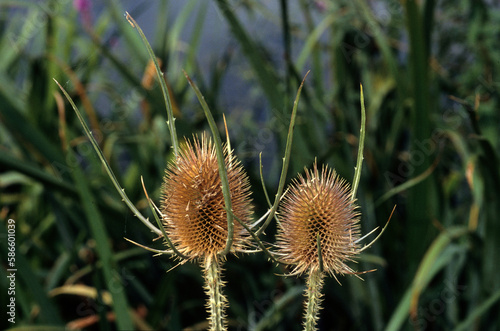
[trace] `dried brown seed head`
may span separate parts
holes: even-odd
[[[352,195],[349,184],[337,176],[335,171],[324,166],[319,174],[316,163],[311,171],[306,169],[305,178],[301,175],[295,179],[281,202],[279,218],[280,222],[277,237],[278,252],[282,255],[282,261],[295,265],[292,274],[302,274],[319,268],[317,241],[319,235],[324,271],[333,274],[355,273],[345,262],[352,261],[359,248],[357,244],[360,235],[359,220],[359,214],[357,207],[351,199]]]
[[[228,233],[227,224],[227,217],[219,172],[215,147],[210,138],[203,134],[201,140],[194,136],[193,143],[187,141],[182,145],[176,160],[167,166],[162,192],[162,201],[161,208],[165,229],[172,242],[181,253],[193,259],[215,255],[225,248]],[[235,216],[244,222],[249,223],[253,209],[250,196],[250,188],[248,178],[241,165],[232,154],[225,153],[225,163],[227,170],[233,212]],[[235,220],[232,251],[237,251],[243,248],[248,239],[247,231]]]

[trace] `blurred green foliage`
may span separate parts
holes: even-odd
[[[158,202],[163,169],[172,156],[163,96],[148,67],[147,50],[123,16],[127,9],[140,25],[152,24],[147,36],[163,66],[176,113],[179,137],[208,129],[202,110],[180,69],[185,69],[200,87],[223,133],[222,114],[227,118],[231,143],[250,175],[258,217],[268,208],[260,185],[258,155],[262,152],[267,191],[275,194],[295,92],[306,70],[312,70],[302,92],[288,178],[315,162],[327,163],[349,180],[353,177],[359,131],[359,84],[363,83],[367,110],[365,164],[358,193],[364,233],[385,223],[395,203],[397,208],[387,232],[354,266],[357,270],[379,269],[363,276],[365,282],[351,276],[341,278],[342,285],[327,279],[320,330],[478,329],[497,330],[499,326],[500,207],[500,168],[498,158],[500,147],[500,6],[493,1],[336,1],[282,0],[278,2],[212,0],[176,2],[146,2],[44,0],[40,1],[3,1],[0,5],[0,163],[1,306],[7,306],[7,219],[16,220],[16,325],[9,324],[5,315],[0,319],[1,328],[64,330],[72,327],[89,330],[206,328],[205,299],[198,265],[180,265],[164,256],[158,257],[125,241],[124,237],[159,248],[165,247],[128,210],[110,182],[75,116],[52,80],[56,78],[77,102],[127,195],[146,216],[150,212],[139,180],[142,175],[150,195]],[[228,258],[225,274],[230,329],[300,330],[301,326],[303,279],[280,277],[287,269],[270,264],[262,253]],[[263,238],[274,242],[274,225]],[[219,39],[227,28],[228,39]]]

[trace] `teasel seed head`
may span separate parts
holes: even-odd
[[[161,208],[165,229],[172,242],[180,252],[191,260],[215,255],[225,249],[228,233],[227,218],[215,147],[211,139],[204,133],[200,140],[195,135],[192,142],[186,141],[180,148],[178,157],[175,161],[168,164],[162,188],[162,195]],[[251,202],[249,180],[239,161],[225,149],[225,163],[227,171],[232,207],[234,215],[244,222],[250,223],[253,208]],[[244,247],[249,238],[244,228],[238,222],[234,222],[233,244],[232,251],[236,252]]]
[[[301,175],[292,182],[281,203],[279,217],[280,222],[277,237],[278,252],[283,262],[294,265],[291,275],[299,275],[306,272],[310,273],[321,269],[318,251],[318,239],[320,245],[323,271],[327,272],[335,277],[335,274],[349,274],[356,273],[345,263],[353,260],[359,250],[358,241],[360,235],[359,220],[360,215],[352,198],[352,194],[349,184],[338,176],[335,171],[324,165],[320,173],[315,162],[312,170],[305,169],[305,178]]]

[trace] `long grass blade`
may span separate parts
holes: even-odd
[[[432,174],[436,167],[439,162],[435,162],[422,173],[411,179],[389,190],[385,193],[378,199],[376,200],[375,205],[377,206],[381,204],[386,201],[393,196],[410,188],[427,178],[431,174]]]
[[[65,161],[63,155],[49,140],[43,132],[24,116],[22,109],[18,108],[20,102],[11,102],[11,99],[5,95],[9,90],[5,91],[3,87],[0,84],[0,104],[2,105],[0,108],[0,118],[13,134],[16,139],[20,142],[20,145],[28,145],[28,148],[32,146],[38,151],[39,155],[43,156],[49,163],[53,164],[57,162],[64,165]]]
[[[108,232],[104,225],[104,221],[100,213],[93,202],[95,198],[92,195],[87,183],[85,175],[78,165],[73,168],[72,174],[75,184],[80,196],[80,200],[83,208],[93,236],[96,242],[96,249],[102,264],[102,270],[109,291],[113,298],[113,310],[116,316],[116,321],[118,329],[123,330],[130,330],[134,328],[132,321],[126,296],[126,292],[122,285],[119,275],[120,274],[111,249],[108,238],[109,238]],[[68,149],[68,153],[73,154],[72,149]]]
[[[465,227],[454,227],[440,234],[434,241],[427,251],[418,268],[411,286],[408,288],[394,312],[386,328],[387,331],[394,331],[401,330],[402,326],[411,312],[415,318],[416,310],[416,306],[420,295],[437,273],[441,270],[455,257],[456,249],[450,246],[451,240],[467,234],[469,230]]]
[[[417,1],[404,1],[410,48],[409,61],[410,76],[413,104],[411,112],[411,131],[412,135],[410,151],[419,151],[419,144],[429,138],[431,133],[431,124],[430,120],[433,116],[430,111],[434,109],[431,104],[429,73],[429,44],[424,35],[425,29],[422,5]],[[436,217],[437,190],[431,175],[413,187],[408,193],[408,213],[409,217],[408,230],[411,234],[408,238],[407,243],[410,249],[410,260],[416,261],[421,255],[425,247],[430,241],[430,217]],[[424,173],[430,166],[430,155],[424,155],[422,160],[413,164],[415,173]]]
[[[10,153],[5,152],[0,154],[0,164],[6,169],[11,169],[17,171],[26,175],[44,184],[45,186],[54,190],[63,192],[67,194],[75,195],[76,191],[72,185],[63,179],[59,179],[50,174],[45,171],[41,170],[33,164],[29,162],[19,162],[19,160],[13,157]]]
[[[259,321],[253,328],[254,331],[271,330],[275,326],[276,326],[283,316],[285,311],[290,308],[290,304],[296,300],[303,294],[304,290],[304,286],[295,286],[290,288],[281,296],[274,303],[270,308],[266,310],[263,317]]]
[[[309,34],[304,46],[302,50],[297,59],[296,64],[297,70],[300,71],[304,68],[306,61],[311,54],[315,46],[324,32],[337,18],[337,13],[332,13],[326,16],[320,23],[316,25],[315,29]]]
[[[454,331],[458,331],[469,330],[474,328],[473,326],[476,321],[495,304],[500,300],[500,290],[495,291],[490,297],[472,311],[464,321],[457,325]]]
[[[112,22],[117,25],[120,34],[125,40],[130,49],[134,50],[142,63],[146,63],[148,56],[147,52],[141,46],[141,42],[137,35],[131,31],[127,24],[123,19],[123,9],[119,1],[115,0],[104,0],[107,8],[112,18]]]
[[[24,288],[29,296],[33,298],[40,308],[40,316],[42,323],[48,324],[61,325],[62,321],[61,317],[54,302],[48,298],[37,275],[24,254],[17,253],[15,257],[17,272],[15,275],[18,286]],[[8,246],[6,245],[7,239],[4,239],[2,243],[0,250],[3,256],[7,257],[7,252]],[[3,238],[7,238],[7,232],[5,224],[0,225],[0,235]],[[25,291],[20,291],[18,295],[16,288],[16,297],[18,301],[24,300],[23,295],[20,295]],[[9,276],[10,272],[6,271],[6,275],[3,271],[1,276]],[[5,298],[7,298],[7,289],[5,286]],[[17,235],[16,240],[21,239]],[[3,309],[5,312],[8,308]]]

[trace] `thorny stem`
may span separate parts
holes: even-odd
[[[203,264],[205,284],[205,289],[208,296],[207,309],[208,309],[210,328],[211,331],[218,331],[227,330],[225,310],[227,303],[227,298],[223,295],[222,290],[224,283],[221,279],[221,269],[220,258],[215,255],[210,255],[205,258]]]
[[[320,305],[322,300],[322,295],[321,291],[323,286],[324,274],[321,270],[317,268],[313,268],[309,273],[307,280],[306,297],[306,311],[304,321],[304,331],[310,331],[317,330],[316,326],[319,316]]]

